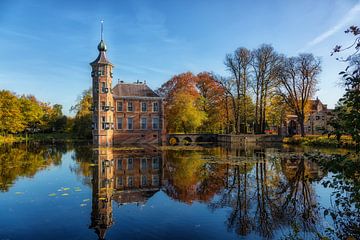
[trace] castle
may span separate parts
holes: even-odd
[[[148,87],[145,83],[138,81],[134,83],[125,83],[121,80],[113,88],[113,65],[108,59],[106,55],[107,48],[101,33],[101,40],[98,46],[99,55],[94,61],[90,63],[92,70],[91,74],[92,78],[92,90],[93,98],[92,107],[93,115],[92,126],[93,144],[97,146],[111,146],[119,144],[134,143],[142,143],[159,144],[163,142],[165,137],[163,101],[161,97]]]

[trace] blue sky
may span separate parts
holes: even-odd
[[[69,114],[69,109],[83,90],[89,88],[91,83],[89,63],[97,57],[97,46],[100,36],[100,20],[104,19],[104,36],[108,49],[108,56],[114,65],[114,83],[119,79],[129,82],[146,80],[149,85],[155,89],[174,75],[187,71],[197,73],[203,71],[212,71],[216,73],[226,75],[223,62],[226,53],[232,52],[238,47],[256,48],[263,43],[269,43],[279,52],[291,56],[296,55],[301,52],[310,52],[317,56],[321,57],[323,70],[320,79],[319,90],[316,95],[332,108],[344,92],[339,85],[338,72],[344,69],[344,64],[339,63],[329,55],[334,45],[350,43],[351,37],[342,32],[347,26],[360,23],[360,2],[356,0],[329,0],[275,1],[264,0],[234,1],[202,0],[132,1],[84,1],[0,0],[0,89],[7,89],[20,94],[34,94],[38,99],[52,103],[61,103],[64,107],[64,113]]]

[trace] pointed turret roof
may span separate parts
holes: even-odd
[[[90,65],[101,64],[107,64],[112,65],[110,61],[107,59],[106,54],[107,48],[105,43],[103,39],[103,21],[101,21],[101,39],[100,44],[99,42],[97,49],[98,47],[99,54],[97,58],[92,62],[91,61]]]

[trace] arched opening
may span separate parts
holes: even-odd
[[[179,144],[179,139],[176,137],[170,137],[169,142],[170,145],[174,146]]]
[[[196,143],[204,143],[205,142],[205,138],[202,136],[198,136],[195,140]]]
[[[182,144],[187,146],[191,144],[192,143],[192,139],[190,137],[186,137],[182,140]]]
[[[297,135],[297,124],[295,120],[291,120],[288,125],[288,134],[291,136],[295,135],[296,133]]]

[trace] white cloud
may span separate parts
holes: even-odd
[[[340,30],[343,30],[346,25],[351,24],[351,22],[355,19],[360,16],[360,2],[357,3],[357,4],[353,6],[339,22],[326,31],[322,33],[318,36],[316,37],[312,40],[308,42],[303,50],[310,48],[324,41]]]

